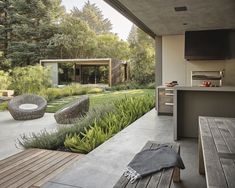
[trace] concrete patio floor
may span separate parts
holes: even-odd
[[[173,142],[173,118],[165,116],[157,116],[157,113],[154,109],[146,114],[128,127],[120,132],[109,140],[85,156],[80,160],[76,162],[69,168],[48,182],[42,187],[47,188],[70,188],[74,187],[85,188],[110,188],[115,184],[122,174],[124,169],[133,157],[145,144],[148,140],[152,140],[162,142]],[[199,175],[198,170],[197,140],[193,139],[183,139],[178,142],[181,144],[181,155],[187,169],[181,171],[181,183],[176,184],[172,183],[172,187],[179,188],[184,188],[188,187],[193,188],[202,188],[206,187],[206,182],[204,176]]]
[[[28,135],[33,132],[34,133],[38,133],[43,130],[51,131],[55,130],[57,126],[56,122],[53,116],[54,114],[47,113],[41,118],[33,120],[22,121],[18,121],[14,120],[8,111],[3,111],[5,112],[0,112],[0,160],[17,153],[23,150],[21,149],[16,147],[17,142],[17,138],[20,138],[20,135],[24,134]]]

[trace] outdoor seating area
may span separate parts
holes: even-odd
[[[235,188],[235,0],[203,0],[198,1],[188,0],[175,1],[109,0],[80,0],[68,1],[64,0],[52,1],[0,0],[0,154],[0,188],[212,188]]]

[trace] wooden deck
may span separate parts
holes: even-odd
[[[36,149],[28,149],[10,157],[0,161],[0,188],[14,188],[39,187],[60,172],[70,165],[75,161],[81,158],[84,155],[72,153],[56,151]]]

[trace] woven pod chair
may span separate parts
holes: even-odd
[[[10,100],[8,104],[8,109],[10,113],[15,120],[26,120],[35,119],[43,117],[47,105],[47,101],[43,98],[39,96],[35,95],[25,94],[23,95],[17,96]],[[22,110],[21,105],[25,105],[23,104],[28,104],[37,105],[36,108],[32,109],[23,109]]]
[[[54,114],[55,119],[58,124],[71,124],[75,122],[76,120],[77,119],[82,116],[87,112],[88,112],[89,108],[89,97],[85,95],[67,105],[63,108],[58,111]]]

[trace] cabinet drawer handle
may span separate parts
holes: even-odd
[[[165,103],[166,106],[173,106],[175,104],[171,103]]]
[[[166,96],[174,96],[174,94],[172,93],[165,93]]]

